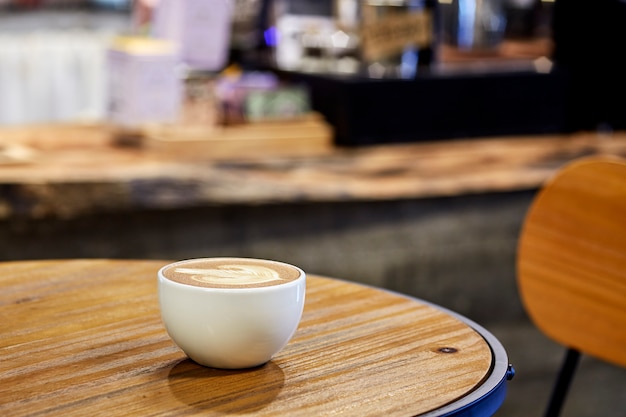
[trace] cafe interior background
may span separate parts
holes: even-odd
[[[80,145],[81,137],[48,134],[45,147],[12,143],[11,138],[30,132],[54,132],[66,126],[107,131],[111,146],[135,155],[151,143],[151,131],[181,136],[219,137],[246,127],[261,140],[273,140],[264,128],[275,123],[294,124],[293,135],[316,153],[321,145],[345,153],[417,143],[429,144],[445,154],[446,144],[475,138],[478,145],[466,148],[479,166],[485,138],[568,136],[590,131],[608,140],[626,128],[626,69],[622,54],[626,23],[626,6],[623,1],[533,0],[256,0],[156,1],[0,0],[0,256],[2,260],[85,257],[177,259],[203,256],[230,255],[272,258],[294,263],[312,273],[354,279],[429,300],[454,309],[481,323],[502,340],[518,372],[499,416],[539,415],[561,359],[561,349],[540,335],[527,320],[515,287],[515,248],[520,225],[536,189],[503,188],[496,192],[463,192],[440,196],[366,199],[352,198],[312,201],[296,194],[281,202],[258,202],[243,183],[239,202],[166,209],[108,207],[98,211],[49,215],[19,214],[28,178],[14,179],[10,170],[37,162],[37,155],[53,149]],[[586,358],[565,409],[564,416],[625,415],[625,372]],[[218,140],[203,148],[209,158],[227,144]],[[276,164],[306,163],[306,159],[282,158]],[[246,164],[233,155],[219,163]],[[391,15],[398,19],[392,26],[380,23]],[[183,149],[189,144],[183,140],[167,146]],[[253,152],[255,158],[264,159],[262,146]],[[80,196],[73,196],[71,204],[81,206]],[[322,137],[308,138],[306,128]],[[315,182],[315,172],[302,172]],[[179,199],[186,193],[170,189]],[[369,191],[384,196],[386,189]]]

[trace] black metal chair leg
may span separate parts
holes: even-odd
[[[572,348],[568,348],[562,365],[556,380],[545,415],[545,417],[558,417],[560,413],[578,364],[580,359],[580,352]]]

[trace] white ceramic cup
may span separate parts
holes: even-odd
[[[170,337],[193,361],[206,366],[225,369],[237,369],[258,366],[267,362],[287,344],[298,327],[304,306],[306,282],[306,273],[296,266],[276,261],[247,258],[199,258],[175,262],[162,267],[158,272],[158,293],[162,320]]]

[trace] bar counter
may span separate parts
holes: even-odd
[[[560,166],[572,159],[586,155],[607,155],[626,156],[626,133],[580,133],[565,135],[495,137],[359,147],[339,147],[333,144],[330,131],[319,124],[281,131],[277,124],[265,138],[226,136],[222,139],[206,141],[198,140],[167,141],[154,139],[165,137],[162,131],[142,139],[140,144],[122,145],[112,139],[111,129],[103,125],[75,125],[65,124],[0,129],[0,219],[21,218],[69,218],[85,214],[123,210],[170,209],[233,204],[256,205],[272,203],[370,201],[382,201],[505,192],[534,189]]]

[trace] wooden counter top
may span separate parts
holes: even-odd
[[[626,133],[606,134],[586,133],[563,135],[450,140],[353,148],[339,148],[333,145],[328,131],[315,126],[304,127],[291,139],[288,132],[269,140],[228,138],[224,140],[186,142],[188,146],[171,143],[166,146],[154,146],[158,141],[148,138],[143,147],[123,147],[113,143],[110,129],[100,125],[55,125],[0,129],[0,220],[17,216],[39,218],[49,216],[65,218],[105,210],[176,208],[220,204],[262,204],[266,203],[405,199],[534,189],[561,165],[579,156],[605,154],[626,157]]]

